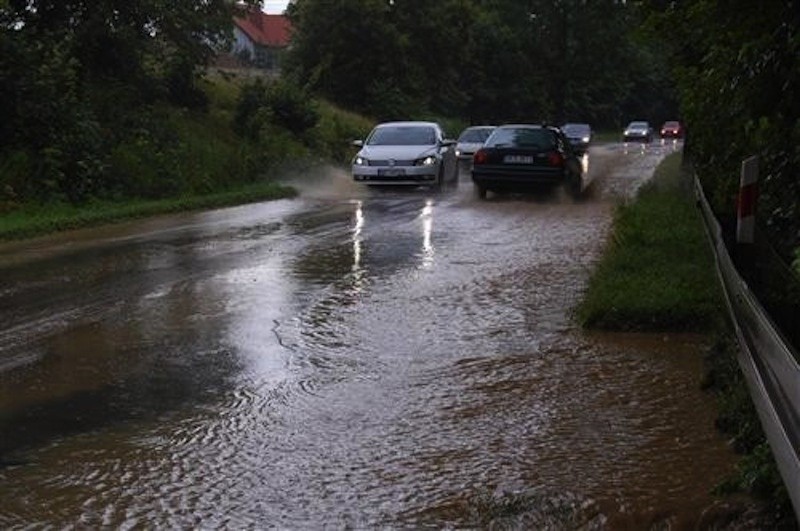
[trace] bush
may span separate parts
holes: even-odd
[[[110,159],[110,173],[113,177],[113,183],[109,183],[106,193],[112,196],[147,198],[157,198],[175,195],[184,190],[182,179],[182,169],[177,163],[175,140],[170,137],[168,129],[147,128],[143,127],[132,134],[113,148]]]
[[[317,104],[320,111],[320,119],[315,129],[311,140],[314,151],[321,157],[343,164],[348,163],[355,153],[352,141],[365,138],[374,125],[373,121],[357,114],[344,111],[333,105],[324,101]]]
[[[27,151],[19,150],[15,150],[6,153],[0,156],[0,213],[12,209],[14,205],[31,195],[30,187],[31,183],[29,177],[31,170],[31,157]]]
[[[315,103],[311,96],[307,91],[287,80],[279,80],[271,85],[267,93],[267,103],[272,114],[274,124],[291,132],[300,139],[319,122],[319,112]]]
[[[276,126],[290,132],[299,140],[303,140],[305,134],[319,122],[319,113],[313,99],[301,88],[286,80],[278,81],[268,84],[258,79],[254,82],[242,87],[233,122],[233,129],[242,136],[251,140],[258,140],[268,130]]]

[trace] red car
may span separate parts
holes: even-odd
[[[668,121],[663,124],[661,129],[660,134],[662,138],[683,138],[683,129],[679,121]]]

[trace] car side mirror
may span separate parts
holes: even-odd
[[[354,140],[352,141],[352,145],[359,148],[363,147],[364,143],[362,139],[361,141],[360,139],[358,140]]]
[[[450,139],[444,139],[440,141],[440,146],[444,147],[448,147],[453,146],[457,144],[456,140]]]

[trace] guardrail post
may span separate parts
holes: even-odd
[[[740,186],[737,201],[737,220],[736,237],[737,247],[736,252],[737,262],[743,272],[749,274],[753,272],[755,263],[755,243],[756,211],[758,196],[759,165],[757,156],[753,156],[744,160],[741,165]]]

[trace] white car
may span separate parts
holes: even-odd
[[[456,148],[456,154],[459,160],[465,163],[472,163],[472,158],[475,152],[482,147],[485,141],[494,130],[496,126],[470,126],[463,130],[458,138]]]
[[[441,126],[435,122],[411,121],[382,123],[376,126],[364,141],[358,139],[352,143],[360,148],[352,161],[352,173],[354,181],[372,185],[404,185],[441,187],[447,182],[458,182],[458,170],[454,140],[446,139]]]

